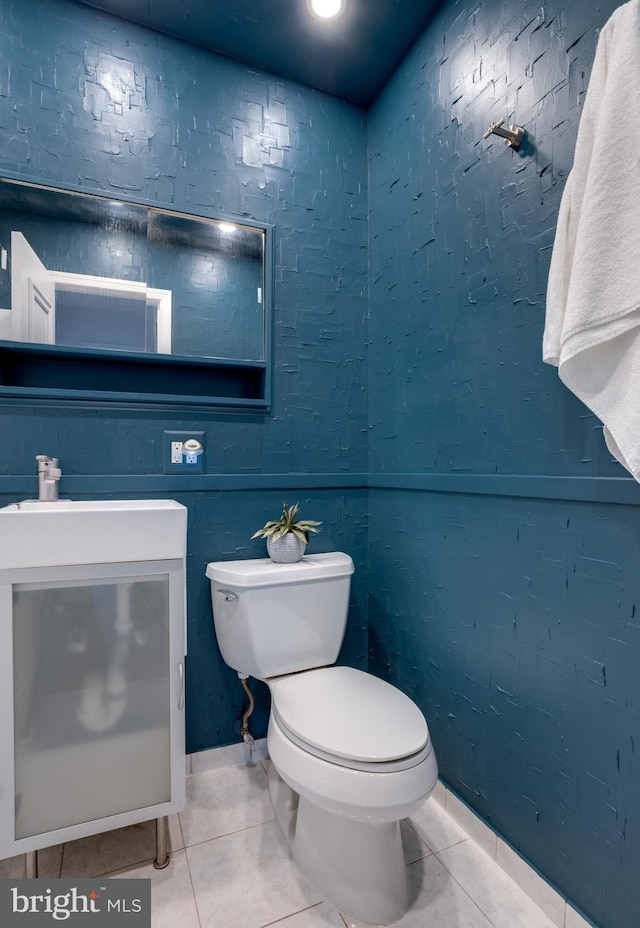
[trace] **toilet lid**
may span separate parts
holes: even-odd
[[[277,720],[296,740],[330,756],[367,763],[382,763],[402,759],[422,751],[430,741],[427,723],[418,707],[401,691],[373,675],[348,667],[328,667],[270,680],[273,712]]]

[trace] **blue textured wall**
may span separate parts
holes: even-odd
[[[63,0],[0,2],[0,170],[107,191],[125,191],[177,209],[213,207],[276,225],[275,409],[273,417],[163,414],[1,407],[0,503],[34,493],[34,453],[58,453],[68,478],[62,492],[173,496],[189,505],[189,750],[231,742],[243,695],[215,649],[204,562],[260,553],[247,537],[287,499],[326,524],[313,550],[346,549],[358,567],[343,659],[364,666],[368,591],[372,668],[414,695],[427,714],[444,777],[459,793],[602,928],[637,928],[640,806],[636,790],[640,721],[637,494],[610,479],[625,476],[605,451],[599,424],[540,362],[546,276],[562,186],[571,165],[578,119],[600,27],[617,3],[583,4],[449,0],[369,114],[304,89]],[[162,429],[195,428],[207,431],[207,475],[190,483],[162,477]],[[481,137],[491,120],[504,117],[525,125],[531,140],[519,155]],[[366,128],[369,132],[370,223],[367,229]],[[371,304],[367,355],[367,230]]]
[[[242,691],[233,674],[221,665],[215,649],[205,565],[209,560],[264,554],[264,544],[247,542],[253,531],[279,512],[283,501],[300,501],[305,515],[326,523],[313,550],[342,547],[353,555],[358,570],[345,655],[362,667],[366,662],[366,495],[347,478],[366,471],[366,161],[365,116],[355,107],[66,0],[1,0],[0,13],[0,170],[49,183],[79,184],[98,192],[132,194],[153,204],[197,212],[202,208],[251,217],[277,226],[274,351],[275,399],[273,416],[189,415],[0,406],[0,491],[3,503],[36,493],[35,454],[43,452],[59,456],[64,473],[61,493],[77,497],[83,494],[82,476],[100,475],[85,492],[104,495],[153,495],[178,498],[190,507],[189,570],[188,749],[192,751],[235,741],[234,721],[240,713]],[[206,431],[208,473],[229,475],[226,492],[215,492],[216,481],[194,478],[178,484],[162,476],[162,431],[187,428]],[[311,474],[304,486],[280,480],[274,492],[270,474]],[[254,733],[264,735],[264,714]]]
[[[414,696],[427,714],[443,777],[461,796],[598,924],[607,928],[637,928],[640,910],[640,798],[636,787],[640,774],[640,627],[636,613],[640,551],[638,496],[630,487],[631,505],[590,504],[626,473],[607,455],[598,421],[560,384],[556,371],[541,364],[541,348],[548,267],[561,192],[573,158],[577,126],[595,50],[597,32],[618,3],[552,3],[447,2],[370,112],[370,467],[373,490],[370,499],[370,610],[371,666]],[[490,122],[501,118],[526,126],[530,140],[517,155],[496,138],[481,141]]]

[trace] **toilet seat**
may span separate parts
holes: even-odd
[[[295,744],[303,750],[312,755],[333,764],[351,769],[373,773],[390,773],[405,770],[417,765],[427,758],[431,750],[431,744],[426,745],[421,751],[407,757],[393,761],[379,762],[364,762],[331,754],[304,741],[293,734],[281,720],[276,716],[278,724],[282,732]]]
[[[332,666],[268,680],[272,696],[272,714],[283,734],[304,751],[336,765],[373,773],[390,773],[407,769],[422,763],[432,750],[427,724],[419,708],[401,691],[375,676],[353,668]]]

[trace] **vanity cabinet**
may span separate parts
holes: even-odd
[[[182,810],[185,799],[184,698],[184,557],[155,560],[9,568],[0,571],[0,859]]]

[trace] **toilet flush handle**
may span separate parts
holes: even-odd
[[[230,602],[237,601],[238,597],[237,594],[230,590],[224,589],[217,589],[217,592],[223,595],[226,602]]]

